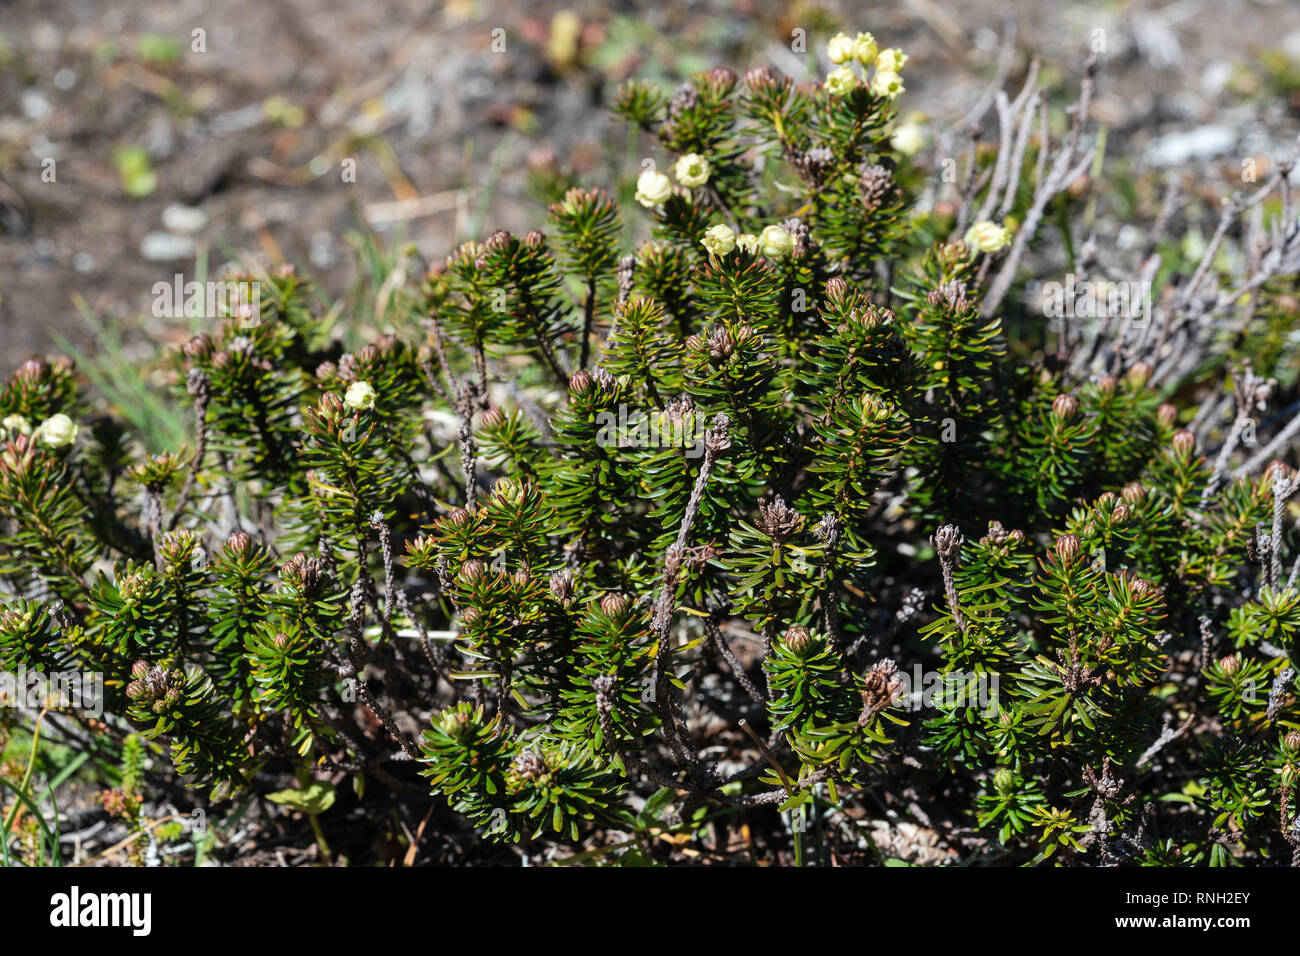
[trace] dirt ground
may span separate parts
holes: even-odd
[[[999,36],[1013,18],[1022,68],[1031,50],[1041,55],[1046,75],[1070,90],[1091,44],[1106,46],[1094,120],[1110,128],[1108,155],[1134,155],[1139,169],[1178,165],[1214,181],[1232,182],[1244,157],[1278,155],[1295,142],[1300,110],[1261,78],[1267,70],[1300,73],[1300,6],[1292,0],[1185,0],[1104,4],[920,0],[835,4],[726,0],[656,4],[405,0],[247,0],[104,3],[97,0],[12,0],[0,5],[0,373],[65,336],[83,348],[94,345],[91,328],[77,306],[121,323],[141,350],[187,335],[185,322],[150,316],[154,283],[214,270],[232,257],[266,264],[289,259],[314,272],[330,294],[346,290],[356,273],[346,236],[366,224],[384,238],[414,242],[427,258],[439,257],[464,238],[499,227],[518,230],[539,224],[544,212],[525,195],[525,158],[532,149],[548,148],[598,185],[635,174],[638,146],[604,108],[617,84],[632,75],[674,84],[691,71],[721,63],[739,70],[766,63],[798,76],[817,70],[824,41],[838,29],[865,29],[910,53],[904,108],[949,123],[976,101],[994,71]],[[806,30],[808,54],[791,50],[792,31]]]

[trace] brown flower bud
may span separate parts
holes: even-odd
[[[584,370],[579,370],[571,376],[568,383],[571,394],[579,396],[585,395],[590,390],[593,383],[590,375]]]
[[[553,574],[550,579],[550,590],[555,599],[562,604],[567,606],[573,600],[574,586],[574,581],[572,573],[566,569]]]
[[[600,606],[603,612],[609,617],[618,618],[625,614],[631,606],[631,601],[626,595],[615,593],[610,593],[601,599]]]
[[[952,524],[946,524],[940,526],[931,538],[931,542],[937,554],[942,560],[947,561],[955,559],[960,553],[964,539],[956,525]]]
[[[768,66],[748,70],[744,75],[746,85],[754,92],[759,92],[769,89],[779,82],[777,74]]]
[[[1178,412],[1177,408],[1173,405],[1168,403],[1164,403],[1157,409],[1157,420],[1160,426],[1164,428],[1169,428],[1173,426],[1177,420]]]
[[[1196,437],[1190,430],[1182,429],[1175,433],[1171,440],[1171,446],[1176,454],[1183,457],[1189,456],[1196,449]]]
[[[713,92],[720,97],[724,97],[730,94],[734,88],[738,80],[737,74],[732,70],[724,67],[714,67],[707,75],[706,81]]]
[[[1067,393],[1059,394],[1054,400],[1052,407],[1053,416],[1061,421],[1069,421],[1079,412],[1079,400],[1074,396]]]
[[[225,549],[233,554],[237,554],[246,552],[252,547],[252,537],[245,532],[241,531],[236,531],[229,536],[225,544]]]
[[[1144,361],[1139,361],[1129,368],[1125,376],[1126,381],[1132,388],[1137,389],[1142,388],[1149,380],[1153,371],[1152,365]]]
[[[499,408],[493,407],[483,413],[481,423],[484,428],[497,428],[505,424],[507,420],[506,415]]]
[[[1236,674],[1240,671],[1241,663],[1239,657],[1234,654],[1221,658],[1218,662],[1221,671],[1228,676],[1232,676]]]
[[[463,563],[457,580],[464,585],[471,586],[486,577],[488,570],[487,566],[482,560],[472,559]]]
[[[211,337],[204,332],[188,340],[183,348],[184,355],[191,360],[201,360],[211,354],[213,343]]]
[[[775,541],[785,541],[801,530],[804,524],[804,517],[794,509],[787,506],[781,496],[777,496],[770,502],[759,502],[758,506],[759,516],[754,525]]]
[[[520,777],[530,780],[546,775],[548,769],[542,757],[535,750],[525,750],[518,754],[514,761],[514,770]]]
[[[1131,505],[1135,505],[1143,501],[1146,494],[1146,490],[1143,484],[1138,481],[1127,483],[1123,488],[1121,494],[1125,502]]]
[[[40,381],[48,374],[49,366],[45,358],[41,356],[35,356],[23,362],[14,373],[14,379],[34,383]]]
[[[1117,382],[1115,378],[1107,373],[1099,376],[1096,382],[1096,386],[1099,392],[1104,395],[1108,395],[1114,392],[1117,386]]]
[[[796,625],[791,627],[785,632],[784,641],[787,648],[800,657],[806,656],[812,646],[812,635],[806,627]]]
[[[1140,597],[1145,597],[1150,595],[1159,593],[1158,589],[1155,584],[1143,578],[1136,577],[1131,580],[1130,585],[1134,594]]]
[[[1292,730],[1286,734],[1283,740],[1283,745],[1287,751],[1294,754],[1300,751],[1300,731]]]
[[[1285,463],[1277,459],[1272,459],[1265,468],[1264,472],[1264,476],[1267,482],[1270,486],[1278,481],[1290,481],[1294,473],[1290,467]]]
[[[1068,563],[1074,559],[1080,552],[1082,545],[1081,539],[1076,535],[1068,533],[1058,537],[1055,543],[1055,554],[1063,561]]]

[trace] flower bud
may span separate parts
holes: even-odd
[[[1125,376],[1126,381],[1132,388],[1137,389],[1144,387],[1150,378],[1153,372],[1152,366],[1148,363],[1144,361],[1139,361],[1132,366],[1127,372]]]
[[[1171,440],[1171,446],[1176,454],[1182,457],[1187,457],[1195,451],[1196,445],[1196,437],[1190,430],[1182,429],[1175,433]]]
[[[1164,403],[1157,409],[1157,421],[1160,426],[1167,429],[1173,426],[1176,422],[1178,413],[1177,408],[1173,405],[1168,403]]]
[[[542,757],[535,750],[525,750],[518,754],[513,763],[514,770],[521,777],[530,781],[546,774],[548,769]]]
[[[1015,785],[1015,776],[1008,768],[1000,768],[995,773],[993,777],[994,788],[1000,794],[1006,794],[1012,791]]]
[[[788,649],[801,658],[806,656],[812,647],[812,635],[806,627],[796,625],[789,628],[784,635],[784,642]]]
[[[553,574],[550,579],[550,590],[555,599],[560,603],[567,606],[573,600],[574,586],[574,581],[572,573],[566,569]]]
[[[734,89],[739,79],[735,71],[725,67],[715,67],[706,74],[706,82],[715,95],[721,98],[729,95]]]
[[[747,70],[744,76],[745,85],[756,93],[764,92],[779,84],[781,79],[770,67],[765,66]]]
[[[1269,487],[1278,481],[1290,481],[1294,473],[1291,468],[1285,463],[1278,459],[1274,459],[1269,462],[1264,471],[1264,477]]]
[[[1218,662],[1220,670],[1227,676],[1234,676],[1240,671],[1241,665],[1240,658],[1234,654],[1221,658]]]
[[[600,607],[607,616],[617,618],[625,614],[631,606],[630,600],[627,596],[617,593],[609,593],[601,600]]]
[[[493,407],[483,413],[481,421],[482,427],[491,429],[497,428],[505,424],[507,420],[506,415],[499,408]]]
[[[1107,373],[1099,376],[1096,382],[1096,386],[1099,392],[1104,395],[1108,395],[1113,393],[1117,386],[1117,382],[1115,378]]]
[[[1068,563],[1078,555],[1082,545],[1081,539],[1074,534],[1068,533],[1058,537],[1055,543],[1055,554],[1063,561]]]
[[[487,574],[487,566],[482,560],[472,559],[465,562],[460,570],[458,581],[463,584],[471,586],[484,578]]]
[[[1053,402],[1052,409],[1053,416],[1059,421],[1068,422],[1079,412],[1079,400],[1074,396],[1067,393],[1057,395]]]
[[[183,348],[183,352],[187,358],[195,361],[204,359],[211,354],[213,347],[212,338],[206,333],[201,333],[188,340]]]
[[[14,379],[33,383],[40,381],[48,374],[49,366],[45,358],[41,356],[35,356],[23,362],[14,373]]]
[[[590,391],[592,384],[592,380],[590,374],[584,370],[579,370],[570,377],[568,385],[571,394],[577,396],[581,396]]]
[[[229,536],[225,544],[226,550],[234,554],[242,553],[248,551],[252,545],[252,537],[243,531],[236,531]]]
[[[1283,740],[1283,747],[1291,754],[1300,753],[1300,731],[1292,730],[1286,734]]]
[[[1121,491],[1121,495],[1124,501],[1130,505],[1135,505],[1141,503],[1144,499],[1146,494],[1146,490],[1143,484],[1139,481],[1134,481],[1125,485]]]

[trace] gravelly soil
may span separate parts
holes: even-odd
[[[910,53],[904,107],[949,122],[975,102],[992,72],[1005,15],[1014,13],[1021,68],[1033,50],[1069,90],[1090,45],[1103,39],[1107,56],[1093,118],[1112,129],[1107,153],[1144,157],[1135,170],[1166,161],[1186,166],[1209,187],[1239,179],[1242,158],[1275,154],[1296,138],[1297,110],[1281,98],[1269,98],[1252,72],[1261,49],[1288,48],[1300,60],[1300,8],[1295,3],[1197,0],[1105,4],[916,0],[838,6],[739,0],[684,4],[451,2],[320,0],[111,3],[89,0],[16,0],[0,7],[0,373],[32,353],[52,348],[56,332],[85,347],[92,339],[74,297],[95,313],[119,318],[143,348],[185,335],[189,328],[148,316],[154,282],[196,273],[196,256],[214,269],[233,256],[268,263],[287,258],[311,268],[333,294],[346,288],[355,273],[344,235],[366,219],[385,238],[400,234],[433,259],[476,230],[536,226],[541,213],[524,194],[524,157],[531,148],[548,147],[602,185],[634,172],[637,146],[604,111],[609,93],[630,74],[676,82],[691,70],[720,63],[739,69],[764,63],[804,75],[834,29],[866,29]],[[132,147],[145,150],[156,182],[141,199],[128,196],[114,153]],[[576,12],[576,58],[565,52],[565,6]],[[789,38],[796,27],[808,31],[810,55],[792,53]],[[177,204],[202,210],[195,222],[164,210]],[[480,189],[495,162],[502,176],[490,193]],[[343,159],[356,159],[356,182],[343,182]],[[418,216],[391,204],[418,198]],[[494,30],[504,30],[505,52],[493,51]],[[205,52],[192,51],[194,30],[201,30]],[[42,181],[52,159],[55,182]]]

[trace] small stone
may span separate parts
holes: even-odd
[[[1193,130],[1166,134],[1153,142],[1146,149],[1146,161],[1156,167],[1170,167],[1179,166],[1195,161],[1205,160],[1231,152],[1237,143],[1237,133],[1228,126],[1216,125],[1206,125]]]
[[[200,208],[176,204],[166,206],[162,214],[162,224],[170,231],[176,233],[197,233],[205,227],[209,220],[208,214]]]
[[[166,232],[155,231],[147,234],[142,241],[140,247],[140,254],[146,261],[157,262],[164,262],[188,259],[195,255],[195,243],[191,238]]]

